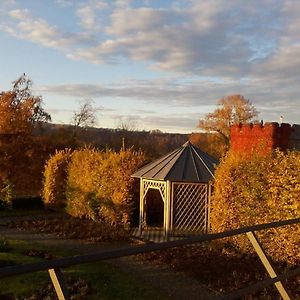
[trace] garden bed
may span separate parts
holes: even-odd
[[[226,294],[255,283],[261,280],[269,277],[257,255],[247,255],[239,252],[228,243],[214,242],[195,245],[175,248],[167,250],[140,255],[139,257],[144,260],[149,261],[154,264],[163,265],[167,265],[171,267],[176,271],[181,271],[191,276],[196,279],[207,287],[218,292]],[[283,282],[291,296],[292,299],[300,299],[300,276],[291,278],[287,281]],[[266,289],[247,298],[248,299],[275,299],[279,298],[278,292],[274,286],[271,286]],[[288,268],[294,268],[297,266],[288,266],[284,263],[278,263],[274,262],[274,267],[278,274],[283,273]]]
[[[8,226],[11,228],[16,228],[22,230],[28,230],[37,232],[42,233],[53,233],[58,236],[64,238],[76,239],[80,239],[95,242],[124,241],[129,240],[130,236],[128,231],[122,227],[118,227],[102,222],[95,222],[91,220],[82,219],[76,218],[71,217],[67,215],[63,215],[59,217],[40,219],[21,220],[9,223]]]

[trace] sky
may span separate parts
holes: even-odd
[[[34,95],[42,95],[45,109],[51,114],[53,123],[68,123],[83,101],[92,100],[98,116],[98,127],[115,128],[123,123],[140,130],[156,130],[184,133],[196,132],[199,119],[215,109],[219,98],[239,93],[251,101],[260,113],[258,119],[267,122],[279,122],[281,115],[285,123],[300,124],[300,1],[254,0],[249,1],[223,0],[184,0],[180,1],[162,0],[118,0],[114,1],[78,0],[0,0],[0,90],[10,90],[14,80],[24,73],[32,79]]]

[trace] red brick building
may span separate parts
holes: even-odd
[[[294,149],[300,150],[300,125],[292,125],[285,123],[280,124],[273,122],[272,123],[260,124],[245,124],[235,125],[231,127],[231,149],[236,152],[243,153],[252,153],[265,154],[276,148],[280,148],[281,150]]]

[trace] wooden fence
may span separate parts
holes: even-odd
[[[157,244],[147,244],[139,246],[133,246],[121,248],[117,250],[111,251],[97,252],[92,254],[70,257],[35,263],[6,267],[0,269],[0,278],[41,271],[48,271],[50,277],[55,289],[59,300],[65,300],[70,299],[61,270],[61,268],[69,267],[75,265],[92,262],[117,258],[149,252],[163,250],[186,245],[215,240],[242,234],[246,234],[262,262],[268,273],[270,278],[258,282],[246,288],[241,289],[230,294],[217,297],[215,299],[239,299],[244,296],[254,293],[264,288],[274,284],[283,299],[291,299],[281,281],[300,274],[300,268],[297,268],[283,274],[277,275],[262,248],[254,232],[257,231],[300,223],[300,218],[293,219],[262,224],[241,228],[220,233],[215,233],[195,236],[178,240],[165,242]]]

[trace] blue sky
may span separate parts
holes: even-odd
[[[98,115],[98,126],[115,128],[126,121],[141,130],[159,129],[170,132],[196,132],[198,120],[214,109],[219,98],[233,94],[241,94],[252,101],[260,113],[259,118],[266,122],[279,120],[281,114],[287,123],[300,123],[300,101],[299,90],[300,68],[300,1],[254,0],[250,1],[224,0],[141,1],[119,0],[114,1],[78,0],[0,0],[0,90],[11,89],[11,82],[25,72],[34,82],[34,93],[42,95],[45,107],[55,123],[69,123],[72,115],[79,108],[79,100],[92,99]]]

